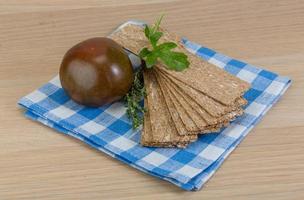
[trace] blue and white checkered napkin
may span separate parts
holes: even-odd
[[[101,151],[129,165],[146,173],[168,181],[186,190],[197,190],[201,188],[215,172],[226,158],[232,152],[248,133],[283,94],[289,86],[291,82],[289,78],[280,76],[272,72],[261,69],[234,59],[184,39],[185,44],[189,50],[211,63],[252,84],[252,88],[244,95],[249,103],[245,110],[245,114],[238,118],[226,128],[219,133],[209,134],[200,136],[196,142],[190,144],[186,149],[168,148],[153,148],[143,147],[139,144],[140,138],[140,130],[132,130],[132,126],[126,115],[126,109],[121,102],[116,102],[111,105],[98,108],[90,108],[77,104],[68,97],[61,87],[58,76],[40,88],[24,97],[18,103],[27,110],[25,114],[27,117],[40,122],[58,131],[76,138]]]

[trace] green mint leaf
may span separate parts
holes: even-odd
[[[160,58],[164,63],[167,67],[168,69],[177,71],[181,71],[187,68],[188,68],[189,64],[190,64],[188,60],[186,55],[180,52],[166,51],[162,51],[162,54],[160,54]]]
[[[156,64],[157,60],[158,57],[156,53],[152,52],[151,54],[148,54],[145,60],[146,66],[148,68],[150,68]]]
[[[157,46],[157,49],[162,50],[169,50],[173,49],[177,47],[177,44],[173,42],[167,42],[163,43]]]
[[[149,51],[148,48],[144,48],[140,51],[139,56],[142,58],[148,57],[146,56],[151,53],[150,49]]]
[[[177,52],[171,51],[171,56],[175,59],[179,60],[180,59],[187,60],[188,56],[187,58],[187,54],[186,56],[185,54],[181,52]]]
[[[176,48],[177,44],[173,42],[165,42],[161,44],[158,45],[159,39],[163,36],[163,32],[159,31],[161,21],[162,21],[164,15],[161,15],[154,25],[155,26],[148,26],[147,24],[144,30],[145,35],[149,42],[152,47],[152,49],[144,48],[140,51],[139,56],[143,59],[144,59],[146,63],[146,67],[149,68],[153,67],[156,63],[159,57],[164,64],[165,64],[167,68],[172,70],[181,71],[187,68],[190,64],[185,54],[180,52],[175,52],[171,50],[175,48]]]
[[[150,38],[150,27],[149,29],[148,25],[146,25],[144,31],[146,37],[149,38]]]
[[[150,41],[153,47],[156,48],[157,43],[162,36],[164,34],[161,32],[156,32],[151,35],[150,36]]]

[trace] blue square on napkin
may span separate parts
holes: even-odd
[[[208,134],[200,136],[196,142],[192,143],[185,149],[169,148],[156,148],[142,147],[139,142],[141,129],[133,130],[131,122],[127,119],[126,110],[122,102],[116,102],[110,105],[98,108],[91,108],[85,107],[74,102],[66,95],[61,87],[58,76],[40,88],[20,99],[19,104],[26,109],[25,115],[30,118],[51,127],[60,132],[76,138],[101,151],[139,170],[151,175],[170,182],[186,190],[198,190],[207,182],[227,157],[231,153],[250,131],[281,96],[290,85],[290,79],[231,58],[225,55],[216,52],[208,48],[184,39],[183,42],[190,52],[194,53],[211,63],[223,69],[252,84],[252,88],[243,96],[249,101],[244,114],[237,119],[219,133]],[[128,23],[138,24],[137,22],[129,21]]]

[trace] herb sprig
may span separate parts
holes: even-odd
[[[131,88],[124,98],[125,105],[127,108],[127,112],[126,110],[129,119],[131,119],[132,123],[134,129],[139,127],[143,122],[143,114],[145,111],[145,109],[143,105],[141,105],[142,100],[146,93],[144,85],[143,78],[142,70],[138,70],[140,71],[135,72],[134,81]]]
[[[143,48],[140,52],[139,55],[144,61],[145,59],[146,67],[150,68],[154,66],[158,60],[162,61],[168,69],[177,71],[181,71],[187,68],[188,68],[189,64],[190,64],[187,57],[184,53],[180,52],[173,51],[173,49],[177,47],[177,44],[173,42],[166,42],[159,44],[158,43],[158,42],[163,35],[163,32],[159,31],[160,24],[163,18],[163,14],[156,22],[154,26],[150,26],[146,25],[144,31],[145,35],[149,41],[152,47],[152,49],[148,49],[147,47]]]

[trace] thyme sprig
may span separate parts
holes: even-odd
[[[141,105],[143,98],[146,94],[145,88],[144,86],[143,75],[142,70],[138,70],[140,71],[135,72],[134,81],[131,88],[124,98],[124,101],[127,108],[127,113],[128,117],[132,122],[133,128],[135,129],[139,127],[143,122],[143,115],[145,111],[145,109],[143,105]]]

